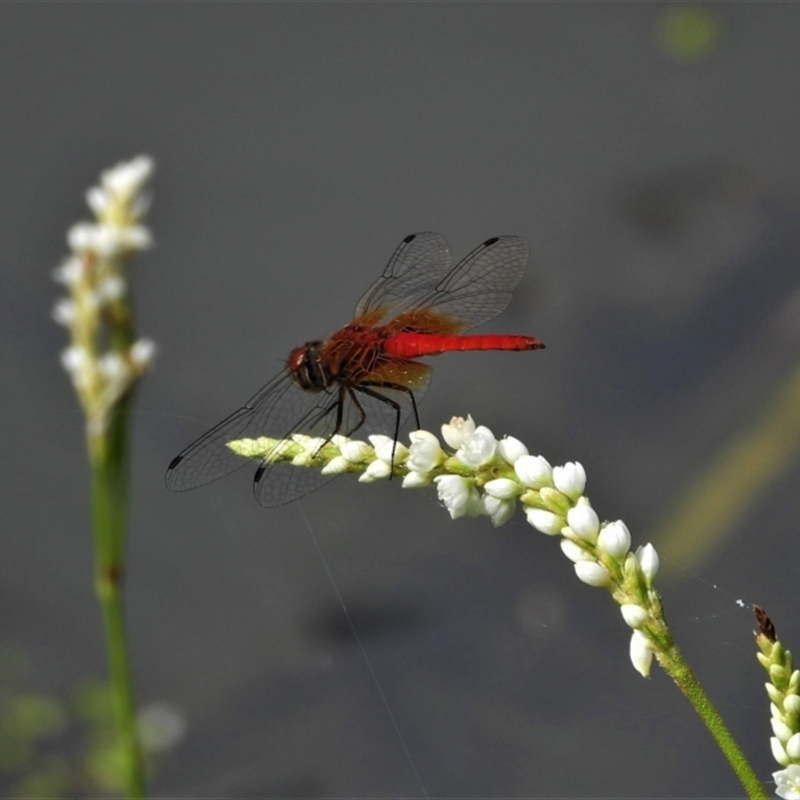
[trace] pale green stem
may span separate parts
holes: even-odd
[[[128,435],[131,397],[129,393],[110,411],[108,423],[104,430],[97,432],[89,430],[87,434],[92,482],[92,512],[95,546],[95,590],[102,610],[117,731],[124,753],[126,793],[129,800],[144,798],[146,794],[144,763],[139,739],[125,627],[123,593],[128,505]]]
[[[751,800],[767,800],[768,796],[765,788],[697,679],[677,646],[667,632],[667,640],[656,651],[656,657],[663,668],[674,680],[704,722],[736,774]]]

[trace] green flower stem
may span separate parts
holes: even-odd
[[[663,648],[659,647],[654,654],[663,668],[673,679],[701,717],[736,774],[751,800],[767,800],[768,796],[764,787],[717,711],[703,689],[677,646],[665,628],[660,634],[667,637]]]
[[[144,798],[146,794],[144,762],[138,732],[124,617],[123,586],[128,505],[128,439],[131,396],[129,392],[110,412],[106,430],[93,431],[89,422],[88,443],[92,483],[92,511],[95,546],[95,589],[103,616],[115,715],[120,743],[124,755],[126,794],[130,800]]]

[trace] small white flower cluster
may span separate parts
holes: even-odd
[[[490,429],[477,425],[469,418],[455,418],[441,428],[444,441],[455,453],[446,453],[435,434],[422,430],[411,433],[409,447],[384,435],[369,436],[369,444],[337,435],[328,440],[296,434],[289,440],[247,439],[227,443],[239,455],[271,461],[289,461],[297,466],[320,468],[325,475],[360,471],[359,481],[368,483],[401,475],[403,488],[420,488],[435,483],[438,495],[453,520],[463,516],[487,515],[496,527],[508,522],[520,501],[530,525],[549,536],[560,536],[563,553],[572,561],[577,578],[592,586],[607,588],[620,605],[623,619],[633,630],[630,648],[631,663],[644,677],[649,674],[654,651],[668,640],[659,598],[652,585],[660,564],[655,548],[649,544],[631,553],[631,534],[623,521],[601,523],[584,492],[587,474],[580,464],[571,462],[554,468],[543,456],[531,455],[525,445],[516,438],[506,437],[498,441]]]
[[[150,230],[140,223],[151,202],[144,190],[155,168],[150,157],[140,156],[129,162],[120,164],[101,175],[101,185],[87,190],[87,203],[96,216],[96,222],[80,222],[70,229],[67,237],[72,253],[53,273],[54,279],[68,288],[69,297],[58,300],[52,312],[54,320],[70,330],[71,345],[62,353],[62,364],[69,374],[91,425],[100,431],[105,426],[109,409],[131,388],[152,363],[157,348],[150,339],[136,339],[130,310],[126,301],[127,287],[124,271],[124,264],[137,253],[152,246]],[[110,342],[112,350],[102,353],[105,342]]]
[[[772,736],[770,742],[773,757],[784,769],[774,772],[773,777],[776,784],[776,794],[785,800],[800,800],[800,670],[794,669],[791,652],[785,649],[775,636],[775,628],[761,609],[756,609],[761,627],[762,633],[755,637],[761,652],[757,653],[758,660],[767,671],[771,680],[764,685],[770,700]]]

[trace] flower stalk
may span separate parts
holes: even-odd
[[[284,441],[266,437],[230,441],[227,446],[238,455],[270,462],[285,461],[299,467],[316,468],[326,474],[357,473],[361,483],[400,477],[404,488],[421,488],[435,483],[440,500],[453,520],[463,516],[487,515],[496,527],[508,522],[520,503],[530,525],[545,535],[559,537],[562,552],[571,561],[577,577],[587,585],[606,589],[620,608],[622,618],[632,631],[629,654],[632,665],[644,677],[648,677],[654,656],[698,712],[751,798],[766,798],[765,790],[672,638],[655,581],[659,568],[659,555],[651,544],[631,550],[631,534],[623,521],[601,522],[584,491],[587,477],[582,465],[572,462],[554,468],[543,456],[531,455],[524,444],[511,436],[498,441],[488,427],[478,426],[470,418],[454,418],[442,428],[442,436],[451,453],[444,449],[435,435],[424,430],[411,433],[409,447],[386,436],[369,436],[369,444],[336,434],[328,440],[296,434]]]
[[[153,160],[142,156],[102,173],[100,185],[87,191],[87,201],[96,218],[94,222],[81,222],[71,228],[67,236],[72,253],[54,272],[54,278],[68,288],[68,296],[57,301],[52,317],[69,330],[70,344],[62,354],[62,363],[69,374],[86,419],[86,439],[91,477],[91,496],[95,559],[95,590],[103,616],[115,715],[124,764],[126,792],[129,799],[145,797],[145,773],[138,731],[124,617],[123,590],[126,548],[128,507],[129,425],[134,388],[152,363],[156,347],[151,340],[137,338],[128,294],[125,269],[129,260],[152,244],[149,230],[142,223],[150,201],[144,190],[153,172]]]

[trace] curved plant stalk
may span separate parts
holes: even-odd
[[[605,589],[619,606],[623,620],[632,629],[629,654],[633,666],[644,678],[649,675],[654,656],[677,684],[705,723],[751,799],[758,800],[768,797],[762,784],[675,644],[665,619],[661,598],[654,585],[660,558],[651,543],[631,551],[631,535],[623,520],[602,523],[584,492],[587,477],[582,465],[572,462],[553,468],[544,457],[530,455],[525,444],[510,436],[498,441],[488,428],[476,425],[469,419],[455,418],[441,428],[443,437],[452,452],[446,452],[435,435],[425,430],[410,433],[411,447],[385,436],[369,436],[369,443],[335,435],[330,441],[297,434],[285,441],[265,437],[228,442],[229,449],[244,457],[292,463],[299,468],[316,468],[327,474],[358,473],[361,483],[401,476],[403,488],[419,488],[436,483],[439,498],[452,517],[487,515],[496,527],[511,519],[519,502],[530,525],[544,534],[559,538],[561,549],[573,565],[577,577],[586,584]]]
[[[153,360],[156,348],[151,340],[136,338],[132,312],[128,301],[125,268],[132,257],[151,245],[150,231],[141,223],[150,201],[143,191],[154,168],[150,158],[142,156],[102,173],[100,185],[87,191],[87,202],[96,215],[96,221],[79,223],[70,229],[68,239],[72,252],[53,275],[69,289],[69,296],[58,301],[53,311],[55,320],[69,329],[71,343],[62,355],[62,363],[71,378],[86,419],[86,435],[91,477],[91,495],[95,556],[95,589],[103,616],[115,715],[128,798],[143,798],[146,792],[145,771],[137,724],[125,626],[123,597],[128,511],[129,421],[134,388]]]

